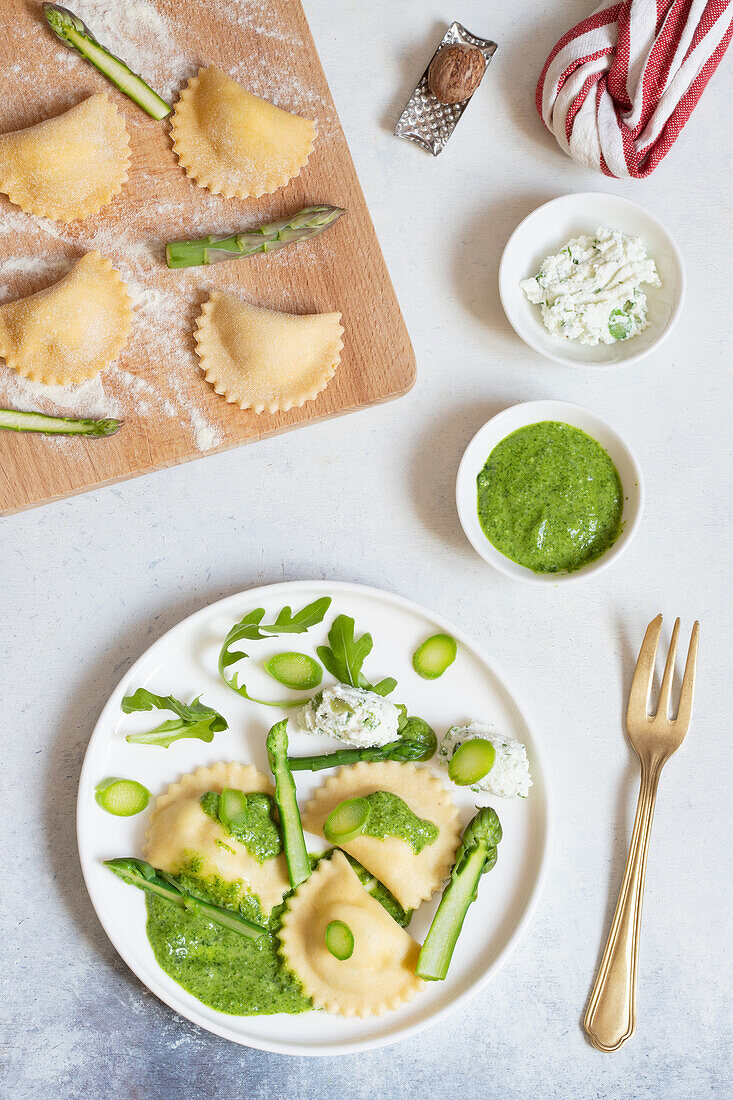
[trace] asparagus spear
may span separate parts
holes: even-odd
[[[116,87],[156,120],[161,120],[171,113],[172,107],[123,62],[97,41],[81,19],[68,9],[54,3],[42,3],[43,11],[46,21],[56,38],[64,45],[78,53],[96,68]]]
[[[305,843],[297,800],[296,790],[287,755],[288,745],[287,728],[287,720],[283,720],[271,727],[266,740],[269,763],[275,779],[275,797],[278,809],[283,843],[291,885],[294,889],[309,877],[311,869]]]
[[[79,435],[90,437],[104,437],[114,435],[122,425],[122,421],[110,418],[97,420],[91,419],[75,419],[7,409],[0,409],[0,429],[48,434]]]
[[[464,831],[451,875],[419,955],[416,970],[418,976],[428,981],[445,979],[456,943],[469,906],[476,899],[480,877],[495,866],[498,845],[503,834],[498,817],[493,809],[486,807],[479,810]]]
[[[437,738],[431,727],[423,720],[417,717],[411,717],[406,720],[399,739],[382,746],[343,749],[325,754],[307,757],[290,758],[289,763],[291,771],[309,770],[314,772],[329,768],[356,763],[364,760],[374,762],[388,760],[403,762],[429,760],[434,754],[437,747]]]
[[[194,912],[220,926],[248,938],[257,938],[269,935],[268,930],[234,912],[206,902],[184,891],[175,879],[165,873],[156,869],[146,862],[135,858],[118,858],[104,861],[104,864],[127,883],[138,887],[152,894],[163,897],[181,908]]]
[[[174,269],[209,264],[257,253],[267,253],[287,245],[314,238],[332,225],[345,211],[340,208],[328,205],[319,205],[305,208],[293,215],[248,231],[227,236],[210,236],[194,240],[169,242],[166,246],[166,261],[169,268]]]

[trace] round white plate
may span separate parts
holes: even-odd
[[[499,968],[526,927],[539,895],[548,864],[550,845],[549,783],[542,749],[525,712],[492,662],[458,629],[420,606],[380,590],[344,583],[319,581],[276,584],[235,595],[194,613],[153,644],[124,677],[105,706],[90,741],[80,779],[77,813],[78,846],[84,877],[94,908],[113,945],[142,982],[173,1009],[207,1030],[241,1044],[291,1055],[349,1054],[404,1038],[427,1026],[477,992]],[[326,594],[334,597],[324,622],[305,633],[254,642],[244,678],[249,690],[271,699],[288,692],[258,667],[263,658],[290,648],[308,652],[324,642],[333,617],[343,612],[355,618],[357,633],[371,632],[375,645],[363,668],[374,681],[391,674],[399,680],[394,698],[431,723],[440,737],[451,724],[473,718],[492,723],[527,746],[534,784],[529,800],[495,800],[504,831],[496,868],[482,880],[478,901],[471,905],[446,982],[428,984],[412,1003],[379,1019],[343,1019],[320,1012],[254,1017],[228,1016],[205,1006],[172,980],[157,964],[146,936],[144,893],[125,884],[101,864],[104,859],[140,854],[150,809],[134,818],[115,818],[95,804],[95,785],[108,775],[139,779],[156,797],[183,774],[219,760],[251,762],[267,773],[266,730],[288,712],[252,704],[233,693],[217,677],[217,654],[227,630],[248,611],[263,606],[270,617],[286,604],[296,609]],[[139,687],[188,701],[198,694],[227,718],[230,727],[209,744],[183,739],[167,749],[126,743],[125,734],[150,729],[168,716],[157,712],[122,715],[121,698]],[[438,631],[450,632],[459,642],[458,658],[439,680],[428,682],[417,676],[410,665],[413,651],[424,638]],[[292,755],[329,750],[331,741],[298,730],[290,723]],[[408,931],[421,942],[437,905],[439,895],[415,913]],[[295,773],[301,805],[330,773]],[[455,789],[464,825],[472,815],[471,797]],[[323,850],[323,839],[306,836],[311,851]]]
[[[685,273],[682,258],[676,243],[661,222],[643,207],[621,196],[600,192],[589,192],[562,196],[539,207],[521,222],[505,246],[499,270],[499,291],[505,313],[516,333],[533,349],[550,359],[568,366],[598,368],[624,365],[641,359],[661,344],[669,335],[680,314],[685,297]],[[593,347],[549,333],[543,323],[539,306],[529,302],[519,285],[520,281],[536,274],[544,258],[556,253],[571,239],[583,234],[593,234],[603,226],[642,238],[649,255],[655,262],[663,285],[659,288],[645,286],[650,324],[645,331],[629,340]]]
[[[578,405],[562,401],[538,400],[514,405],[497,414],[482,426],[466,448],[458,470],[456,485],[457,511],[465,534],[478,554],[488,563],[507,576],[532,584],[557,586],[585,578],[609,567],[630,544],[639,527],[644,509],[645,491],[640,465],[629,445],[609,424],[590,410]],[[574,572],[548,574],[536,573],[506,557],[489,541],[480,523],[477,506],[477,479],[489,456],[502,439],[520,428],[547,420],[564,422],[580,429],[597,441],[609,454],[619,474],[623,492],[622,531],[615,543],[605,554]]]

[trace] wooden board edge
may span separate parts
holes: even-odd
[[[54,503],[155,473],[261,442],[275,436],[285,434],[295,429],[299,430],[343,416],[352,415],[405,396],[414,387],[417,373],[414,351],[411,347],[409,384],[399,390],[354,407],[345,408],[311,418],[296,425],[284,425],[275,427],[245,441],[239,440],[220,445],[204,452],[196,452],[149,467],[102,480],[49,496],[31,500],[18,507],[0,510],[0,519],[13,516],[47,504]],[[95,444],[103,444],[103,440],[96,440]]]

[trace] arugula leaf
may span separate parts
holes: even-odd
[[[356,687],[365,687],[367,682],[361,671],[364,660],[372,650],[373,642],[371,635],[367,633],[355,640],[355,624],[354,619],[344,615],[338,615],[334,621],[328,635],[330,646],[317,647],[317,652],[327,670],[341,682]]]
[[[288,633],[302,633],[322,621],[331,603],[331,597],[323,597],[306,606],[293,616],[290,606],[282,607],[272,627],[266,627],[261,628],[273,634]]]
[[[236,642],[243,640],[261,640],[269,636],[285,633],[304,633],[312,626],[322,621],[331,603],[331,597],[324,597],[306,606],[294,615],[290,606],[283,607],[272,625],[261,625],[265,614],[264,608],[255,609],[243,617],[228,633],[223,644],[219,660],[220,671],[244,657],[249,657],[248,653],[242,650],[231,650],[231,646]]]
[[[283,606],[272,625],[262,624],[265,612],[262,607],[251,611],[235,624],[227,634],[219,654],[218,669],[222,680],[233,690],[245,698],[263,705],[287,707],[302,705],[308,699],[301,699],[286,701],[266,701],[249,696],[245,685],[240,683],[236,673],[230,678],[226,676],[226,670],[233,664],[251,655],[241,648],[232,648],[236,643],[244,641],[260,640],[283,633],[304,633],[312,626],[322,621],[331,603],[331,597],[322,597],[304,607],[294,615],[290,606]]]
[[[330,646],[320,646],[315,650],[324,667],[340,682],[356,687],[372,691],[383,696],[389,694],[397,685],[397,681],[391,677],[379,681],[376,685],[372,685],[361,670],[365,659],[373,648],[373,638],[367,633],[356,639],[354,619],[345,615],[338,615],[334,621],[328,635]]]
[[[234,643],[244,639],[260,639],[267,636],[259,630],[259,625],[265,614],[264,608],[259,608],[245,615],[241,621],[231,628],[226,637],[219,655],[219,672],[241,659],[250,655],[242,650],[235,650],[230,653],[230,648]]]
[[[391,693],[397,686],[397,680],[392,677],[387,677],[378,682],[376,685],[371,686],[370,690],[379,695],[385,696]]]
[[[149,744],[167,748],[177,740],[185,738],[196,738],[208,743],[213,740],[214,733],[228,729],[228,723],[218,712],[200,702],[200,695],[191,704],[185,704],[171,696],[164,697],[153,693],[141,687],[133,694],[123,698],[121,706],[124,713],[130,713],[158,709],[171,711],[179,717],[164,722],[155,728],[145,733],[128,735],[126,739],[128,743]]]

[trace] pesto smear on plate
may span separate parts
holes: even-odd
[[[278,953],[277,932],[285,905],[277,906],[266,921],[256,896],[245,893],[241,882],[228,882],[215,876],[203,877],[197,873],[198,864],[195,856],[178,879],[184,889],[206,901],[230,909],[268,928],[274,935],[251,939],[236,934],[214,923],[195,911],[187,911],[158,896],[146,894],[148,940],[158,963],[169,976],[204,1004],[221,1012],[236,1015],[298,1014],[312,1009],[312,1003],[304,994],[297,979],[285,968]],[[346,856],[364,887],[402,928],[410,924],[411,912],[403,909],[388,889],[354,859]],[[311,866],[315,868],[320,858],[329,858],[331,851],[322,856],[309,856]]]
[[[617,540],[622,528],[623,492],[619,475],[608,453],[582,430],[562,422],[544,421],[518,429],[497,444],[477,478],[477,506],[481,527],[491,543],[509,559],[538,573],[572,572],[602,556]]]
[[[179,908],[163,898],[146,895],[148,938],[157,961],[166,973],[201,1002],[221,1012],[237,1015],[258,1015],[282,1012],[292,1014],[307,1011],[312,1007],[310,1000],[303,994],[298,983],[283,966],[277,952],[276,936],[263,936],[258,939],[245,938],[215,924],[196,912]],[[281,906],[265,922],[256,898],[251,895],[238,904],[242,883],[230,884],[214,878],[204,879],[190,873],[179,877],[187,890],[205,900],[234,910],[274,931],[279,921]]]

